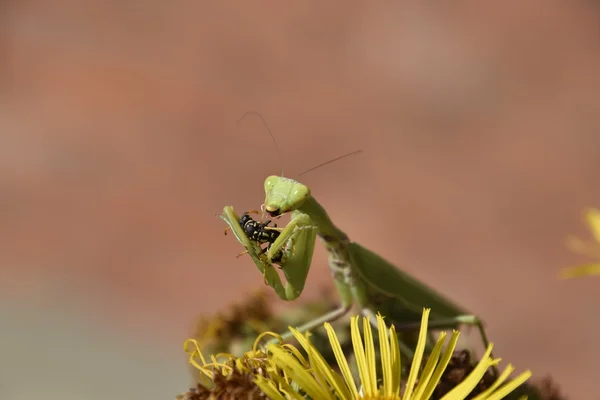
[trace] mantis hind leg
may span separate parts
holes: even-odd
[[[314,329],[326,323],[330,323],[344,316],[351,309],[352,305],[344,305],[336,309],[310,321],[296,328],[295,329],[303,333]],[[280,335],[283,341],[290,339],[293,335],[290,330]],[[279,340],[275,339],[268,343],[274,343]]]
[[[466,314],[455,317],[432,320],[428,322],[428,328],[439,329],[450,328],[454,329],[458,325],[468,325],[477,327],[481,338],[485,348],[487,348],[490,344],[482,322],[474,315],[470,315]],[[400,323],[401,324],[395,324],[396,330],[411,330],[418,329],[421,325],[418,323],[408,323],[404,324]]]
[[[343,281],[336,279],[334,282],[341,300],[341,306],[296,328],[298,330],[302,333],[312,330],[326,323],[330,323],[335,321],[347,314],[351,309],[353,305],[353,300],[352,293]],[[292,334],[289,330],[281,335],[282,340],[286,340],[292,337]],[[277,340],[273,340],[268,343],[273,343]]]

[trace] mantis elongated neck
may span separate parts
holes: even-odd
[[[333,241],[348,241],[348,238],[346,234],[334,225],[324,208],[311,196],[303,204],[297,211],[309,215],[312,221],[312,223],[318,227],[318,235],[328,242]]]

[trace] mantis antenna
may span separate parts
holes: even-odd
[[[259,112],[252,110],[246,112],[243,116],[236,121],[237,125],[238,124],[249,115],[255,115],[259,117],[260,118],[267,129],[268,132],[271,137],[279,158],[279,162],[281,166],[281,176],[283,177],[284,172],[282,154],[279,148],[275,138],[267,123],[264,118]]]
[[[246,112],[243,116],[239,118],[236,122],[238,124],[248,116],[250,115],[254,115],[260,118],[265,126],[272,140],[279,157],[279,162],[281,166],[281,176],[284,177],[284,172],[282,154],[279,148],[276,140],[266,121],[262,115],[258,112],[254,110],[251,110]],[[335,158],[308,169],[304,171],[297,175],[297,178],[307,173],[329,164],[344,158],[361,153],[364,150],[357,150],[352,152]]]
[[[340,160],[349,156],[355,155],[360,153],[364,150],[360,149],[362,150],[357,150],[335,158],[320,164],[314,167],[312,167],[304,171],[297,175],[297,177],[299,177],[307,173],[334,162]]]

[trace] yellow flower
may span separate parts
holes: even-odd
[[[351,319],[351,336],[360,379],[360,387],[355,381],[338,339],[330,324],[324,323],[341,375],[333,369],[309,340],[309,335],[290,328],[294,336],[307,353],[308,359],[304,358],[296,348],[286,344],[269,344],[267,350],[269,363],[268,370],[280,372],[255,376],[255,382],[271,400],[297,400],[304,399],[303,392],[313,400],[352,400],[359,399],[382,400],[419,400],[430,399],[439,381],[451,358],[460,333],[454,330],[446,349],[441,351],[447,335],[445,331],[441,334],[422,371],[421,366],[425,348],[429,309],[424,309],[418,343],[408,377],[404,382],[401,378],[400,352],[394,326],[388,329],[380,315],[377,318],[381,364],[381,377],[377,377],[376,353],[372,330],[367,318],[363,317],[363,329],[364,341],[360,334],[358,316]],[[490,358],[492,344],[477,365],[465,379],[441,398],[445,400],[462,400],[472,393],[488,369],[501,360]],[[495,400],[503,398],[527,380],[531,375],[531,371],[526,371],[511,381],[501,386],[514,369],[510,364],[493,384],[473,399],[479,400]]]
[[[259,387],[254,383],[254,379],[259,376],[269,379],[278,379],[274,376],[279,372],[276,367],[272,366],[269,357],[262,350],[258,349],[257,345],[261,338],[267,335],[279,336],[270,332],[265,332],[256,339],[253,349],[247,352],[241,357],[237,357],[231,354],[223,353],[210,356],[209,361],[203,355],[200,342],[195,339],[189,339],[184,342],[184,350],[189,356],[188,363],[200,371],[197,387],[181,395],[181,399],[185,400],[242,399],[253,400],[264,399],[265,395]]]
[[[600,260],[600,210],[593,208],[585,210],[584,217],[585,221],[594,238],[594,242],[587,242],[577,238],[571,237],[567,238],[567,246],[574,252],[585,255],[592,258],[596,258]],[[600,275],[600,262],[588,263],[566,268],[560,271],[560,277],[564,279],[592,275]]]

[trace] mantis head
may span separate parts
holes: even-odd
[[[266,196],[264,203],[264,208],[270,216],[278,216],[296,210],[302,206],[303,204],[311,195],[310,189],[306,186],[292,179],[279,176],[269,176],[265,181],[264,187]]]

